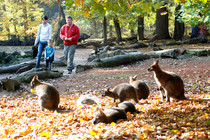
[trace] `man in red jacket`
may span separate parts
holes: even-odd
[[[79,37],[80,37],[80,32],[78,26],[72,23],[73,20],[71,16],[67,16],[66,21],[67,24],[63,25],[60,31],[60,37],[63,41],[64,47],[64,57],[66,58],[67,62],[67,66],[68,74],[71,74],[73,69],[74,69],[74,65],[73,62],[75,51]]]

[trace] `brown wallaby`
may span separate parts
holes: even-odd
[[[3,79],[1,80],[3,89],[9,91],[14,91],[20,88],[20,84],[17,80],[11,79],[5,78],[7,79]]]
[[[98,107],[98,113],[94,119],[93,124],[97,124],[101,122],[104,123],[108,123],[106,124],[113,122],[115,122],[116,124],[117,120],[122,119],[127,119],[126,112],[123,110],[117,107],[112,107],[114,108],[110,108],[104,111],[104,112],[100,109]]]
[[[51,85],[47,83],[41,82],[38,80],[38,76],[36,75],[35,75],[32,80],[30,84],[31,88],[31,89],[35,89],[36,93],[38,94],[38,98],[39,104],[41,108],[42,111],[44,111],[44,109],[52,110],[53,111],[58,110],[58,105],[60,101],[59,93],[54,86]]]
[[[128,101],[124,101],[124,102],[117,104],[117,108],[118,107],[122,109],[127,113],[127,112],[131,112],[132,113],[137,112],[137,111],[133,103]]]
[[[137,75],[133,76],[135,77],[130,77],[130,84],[136,89],[137,93],[137,97],[139,100],[142,99],[146,99],[149,95],[149,89],[145,82],[144,82],[140,80],[135,80],[137,79]]]
[[[103,98],[104,96],[108,96],[114,98],[114,103],[116,99],[120,99],[120,102],[122,102],[126,100],[127,99],[133,99],[137,104],[138,102],[137,96],[135,88],[131,85],[127,83],[122,83],[116,86],[112,89],[111,88],[111,91],[109,87],[105,92],[105,93],[102,94]]]
[[[153,71],[154,73],[154,78],[157,84],[160,91],[162,100],[163,100],[164,96],[165,93],[166,97],[166,101],[169,102],[170,102],[170,97],[176,99],[181,99],[179,100],[187,99],[184,94],[184,84],[181,78],[177,75],[175,73],[161,70],[161,69],[158,64],[158,59],[153,65],[152,64],[148,70],[149,71]]]

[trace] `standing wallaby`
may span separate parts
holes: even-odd
[[[148,86],[144,82],[140,80],[135,80],[137,79],[137,75],[133,76],[135,77],[130,77],[130,84],[136,89],[137,93],[137,97],[139,100],[142,99],[146,99],[149,95],[149,90]]]
[[[116,99],[120,99],[120,102],[122,102],[126,100],[127,99],[133,99],[137,104],[138,102],[137,96],[135,88],[131,85],[127,83],[122,83],[116,86],[112,89],[110,91],[110,88],[107,89],[103,95],[102,93],[103,98],[104,96],[108,96],[114,98],[114,103]]]
[[[137,112],[137,111],[133,103],[128,101],[124,101],[124,102],[117,104],[117,108],[118,107],[122,109],[127,113],[127,112],[131,112],[132,113]]]
[[[30,84],[31,88],[31,89],[35,89],[36,93],[38,94],[38,98],[39,104],[41,108],[42,111],[44,111],[44,109],[52,110],[53,111],[58,110],[58,105],[60,101],[59,93],[54,86],[51,85],[47,83],[41,82],[38,80],[38,76],[36,75],[35,75],[32,80]]]
[[[108,123],[115,122],[116,124],[117,120],[122,119],[127,119],[126,112],[123,110],[117,107],[112,107],[114,108],[110,108],[104,111],[104,112],[100,109],[98,107],[98,113],[95,118],[93,122],[93,124],[96,124],[101,122],[104,123]]]
[[[179,76],[172,72],[162,71],[158,64],[158,59],[153,65],[152,64],[148,70],[149,71],[153,71],[154,73],[154,78],[157,84],[160,91],[162,100],[163,100],[164,96],[165,93],[166,97],[166,101],[169,102],[170,102],[170,97],[176,99],[181,99],[179,100],[187,99],[184,94],[184,84],[182,80]]]

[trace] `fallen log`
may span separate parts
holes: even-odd
[[[101,63],[100,61],[97,65],[99,67],[106,67],[119,66],[119,65],[132,63],[136,61],[140,61],[151,58],[149,56],[149,55],[144,54],[140,52],[132,52],[124,55],[120,55],[112,57],[108,57],[108,58],[101,59]]]
[[[0,71],[1,75],[3,73],[21,73],[29,70],[33,68],[35,68],[36,64],[36,60],[32,60],[30,61],[29,61],[18,64],[7,67],[2,67],[1,66]],[[64,58],[63,57],[61,58],[55,58],[55,60],[53,62],[53,66],[66,66],[66,62]],[[46,65],[44,61],[40,63],[41,68],[42,67],[46,67],[44,66]]]
[[[38,75],[39,79],[45,79],[58,78],[63,76],[63,71],[55,70],[45,70],[37,71],[33,69],[25,72],[24,72],[13,78],[14,79],[21,83],[23,82],[27,83],[31,83],[30,82],[35,75]]]

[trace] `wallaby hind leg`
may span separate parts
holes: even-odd
[[[134,97],[134,100],[137,104],[138,102],[138,101],[137,97],[138,96]]]
[[[170,95],[169,91],[165,90],[166,98],[166,102],[170,102]]]

